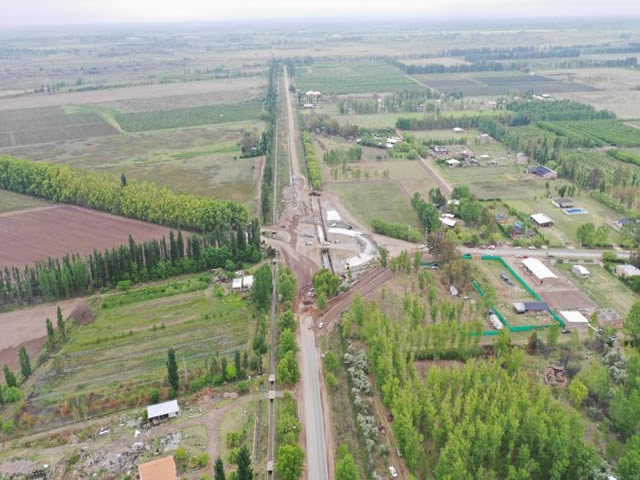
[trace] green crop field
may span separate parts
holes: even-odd
[[[390,182],[363,182],[361,183],[333,183],[328,185],[328,190],[338,195],[340,198],[361,222],[370,225],[371,221],[375,218],[388,222],[408,224],[417,228],[421,228],[418,219],[410,204],[409,200],[398,184]]]
[[[165,364],[169,347],[175,348],[181,365],[193,366],[216,352],[222,355],[230,355],[236,350],[245,350],[249,336],[249,308],[243,299],[235,295],[219,297],[208,288],[208,282],[198,275],[158,286],[145,287],[111,297],[104,304],[96,302],[96,320],[74,330],[70,339],[58,355],[59,359],[48,374],[40,378],[35,390],[34,404],[41,406],[53,404],[72,396],[91,393],[103,396],[122,385],[133,383],[142,388],[150,384],[158,384],[166,374]]]
[[[617,120],[587,120],[583,121],[559,122],[559,125],[571,131],[598,139],[610,144],[620,146],[640,146],[640,129],[629,126]]]
[[[262,111],[262,103],[234,103],[192,107],[158,111],[126,113],[116,113],[115,118],[122,129],[128,132],[139,132],[197,126],[211,124],[234,122],[254,119],[258,119]]]
[[[341,94],[375,92],[387,92],[421,87],[407,77],[398,69],[384,62],[352,62],[346,63],[315,64],[300,68],[296,71],[295,84],[304,91],[317,90],[325,94]]]
[[[602,267],[597,265],[585,265],[590,273],[590,277],[585,279],[579,278],[570,273],[571,269],[571,264],[558,264],[555,266],[560,270],[566,272],[573,282],[582,290],[601,308],[610,308],[614,310],[624,318],[626,316],[634,302],[640,300],[640,295],[636,294],[627,286],[612,274]]]
[[[50,203],[43,199],[0,189],[0,212],[7,212],[21,210],[29,208],[50,205]]]

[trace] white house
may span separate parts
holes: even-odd
[[[580,278],[587,278],[591,275],[588,269],[581,265],[574,265],[573,264],[572,269],[573,274]]]
[[[147,417],[149,421],[155,424],[161,421],[169,418],[173,418],[179,416],[180,412],[180,408],[177,400],[172,400],[165,402],[148,406],[147,409]]]
[[[639,269],[633,265],[629,264],[625,264],[621,265],[616,265],[616,274],[621,277],[626,278],[632,278],[640,275],[640,269]]]

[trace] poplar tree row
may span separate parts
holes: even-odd
[[[202,236],[187,236],[186,241],[180,230],[176,235],[171,230],[168,243],[166,237],[137,244],[130,234],[129,243],[100,252],[96,250],[85,258],[79,255],[66,255],[61,258],[51,258],[26,267],[22,270],[16,267],[0,269],[0,304],[28,304],[40,299],[48,301],[82,295],[104,287],[115,286],[122,281],[136,282],[168,278],[169,276],[215,268],[235,269],[239,262],[257,262],[261,259],[259,223],[255,220],[246,227],[240,226],[228,232],[220,231]]]
[[[217,230],[228,231],[238,224],[247,224],[248,215],[244,206],[233,202],[214,199],[191,194],[176,193],[166,187],[161,187],[151,183],[124,182],[116,176],[91,172],[72,168],[67,165],[50,164],[17,159],[10,156],[0,156],[0,188],[47,199],[56,202],[77,205],[158,224],[204,232],[212,232]]]

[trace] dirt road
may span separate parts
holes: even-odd
[[[445,195],[450,197],[452,192],[452,188],[440,174],[436,170],[433,166],[430,161],[419,156],[419,162],[425,169],[433,178],[437,183],[440,188]]]

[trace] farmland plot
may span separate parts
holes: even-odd
[[[0,213],[26,209],[30,208],[50,205],[50,203],[43,199],[5,190],[0,190]]]
[[[0,266],[21,266],[52,257],[60,257],[66,254],[80,253],[85,255],[91,253],[94,249],[101,250],[127,243],[130,233],[137,242],[168,236],[170,229],[151,224],[78,207],[65,205],[59,205],[46,208],[0,214]]]
[[[115,118],[124,131],[131,132],[142,132],[146,131],[198,126],[202,125],[232,122],[257,119],[262,111],[262,103],[253,103],[222,104],[146,112],[122,113],[116,113]]]
[[[470,74],[415,75],[416,79],[432,88],[445,92],[461,92],[466,96],[490,96],[505,95],[512,91],[524,92],[532,90],[537,93],[578,92],[597,90],[593,87],[579,83],[570,83],[538,75],[529,75],[522,73],[507,72],[503,74],[494,72],[485,74]]]
[[[58,355],[59,359],[47,372],[36,380],[31,404],[43,413],[68,398],[89,395],[92,399],[103,398],[108,402],[117,397],[117,389],[126,385],[128,390],[141,391],[151,385],[160,385],[166,374],[167,351],[171,346],[176,350],[181,369],[202,366],[204,360],[217,353],[229,357],[237,350],[246,350],[249,334],[249,320],[251,316],[247,302],[237,295],[219,296],[212,294],[200,277],[190,277],[184,281],[167,283],[165,296],[148,300],[136,290],[118,295],[124,297],[133,294],[132,301],[114,302],[114,305],[101,305],[99,301],[95,305],[96,317],[94,322],[78,327]],[[176,293],[183,289],[197,289],[189,293]],[[142,287],[141,292],[158,287]],[[95,402],[96,408],[102,404]]]
[[[383,62],[353,62],[349,63],[316,64],[299,69],[296,73],[296,86],[304,91],[317,90],[325,94],[338,94],[376,92],[386,92],[420,87],[408,78],[398,69]]]
[[[93,137],[113,135],[119,133],[96,113],[91,112],[75,113],[67,113],[60,107],[44,108],[0,111],[0,147],[6,147],[58,141],[63,141]]]

